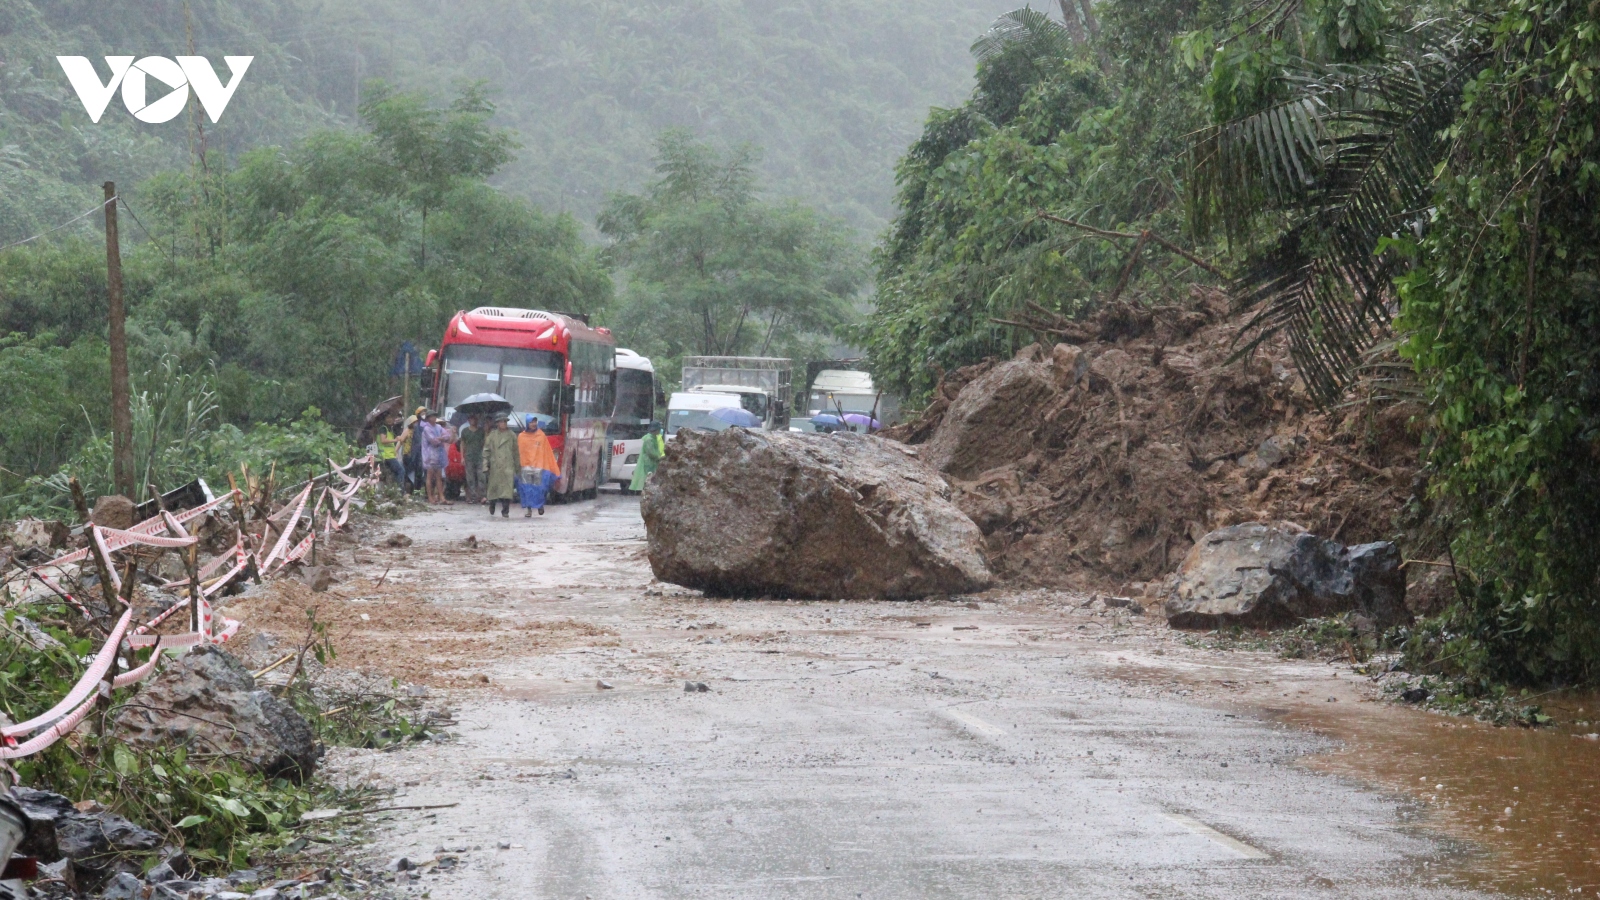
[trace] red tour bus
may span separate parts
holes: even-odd
[[[513,405],[513,426],[528,414],[538,414],[563,470],[555,489],[560,498],[593,497],[609,469],[607,430],[614,400],[615,340],[607,328],[594,328],[569,315],[507,307],[480,307],[469,312],[458,312],[447,326],[439,349],[430,352],[425,366],[433,372],[432,406],[448,419],[457,404],[474,394],[498,393]]]

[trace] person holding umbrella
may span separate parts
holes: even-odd
[[[501,506],[502,517],[509,517],[510,503],[515,496],[519,459],[516,436],[508,429],[508,416],[502,413],[494,416],[492,428],[485,436],[482,458],[482,470],[485,495],[490,507],[490,515],[494,515],[497,503]]]
[[[543,516],[547,492],[560,476],[560,466],[536,415],[528,413],[524,420],[525,428],[518,437],[520,479],[517,487],[520,503],[525,509],[525,517],[531,517],[535,509]]]

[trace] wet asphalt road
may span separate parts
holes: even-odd
[[[435,898],[1032,898],[1483,897],[1444,877],[1465,849],[1414,828],[1410,802],[1356,783],[1314,773],[1297,761],[1331,748],[1328,740],[1277,723],[1260,704],[1185,690],[1182,675],[1198,666],[1156,628],[994,594],[971,604],[712,602],[650,582],[636,500],[606,495],[598,502],[554,509],[540,520],[490,520],[480,508],[455,507],[402,521],[419,550],[474,535],[505,549],[493,565],[463,572],[444,558],[395,573],[442,603],[522,622],[570,618],[594,625],[598,633],[578,646],[448,662],[488,674],[496,689],[450,695],[459,723],[456,741],[393,753],[335,751],[334,772],[397,787],[403,804],[459,804],[450,808],[402,813],[376,838],[373,856],[427,859],[441,850],[462,860],[453,871],[422,876],[409,890]],[[1244,675],[1295,702],[1359,701],[1354,687],[1315,663],[1278,663]],[[686,694],[683,681],[705,682],[711,690]]]

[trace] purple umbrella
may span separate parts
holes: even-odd
[[[711,411],[710,416],[727,423],[731,426],[755,428],[761,426],[761,419],[748,411],[741,408],[721,408]]]
[[[856,413],[850,413],[843,416],[843,421],[850,424],[864,427],[871,431],[881,430],[881,423],[868,415]]]

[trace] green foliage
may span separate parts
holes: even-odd
[[[1033,339],[992,321],[1029,302],[1069,317],[1082,316],[1119,277],[1128,249],[1036,219],[1040,210],[1064,214],[1100,228],[1119,229],[1131,221],[1175,233],[1178,222],[1174,140],[1199,123],[1198,74],[1173,68],[1169,51],[1152,34],[1172,36],[1196,14],[1183,3],[1135,4],[1119,1],[1100,4],[1105,17],[1104,45],[1126,53],[1119,67],[1103,68],[1093,48],[1076,43],[1068,30],[1034,9],[1004,15],[972,48],[978,58],[977,85],[969,102],[955,110],[936,109],[896,170],[899,212],[878,252],[877,308],[855,337],[869,351],[878,383],[916,398],[930,390],[942,373]],[[1141,278],[1153,281],[1169,276],[1170,262],[1161,258],[1140,268]]]
[[[0,384],[7,385],[4,412],[0,417],[0,504],[20,490],[29,473],[55,470],[73,450],[107,424],[109,404],[109,369],[106,346],[96,338],[82,337],[67,347],[58,344],[53,333],[46,332],[31,338],[17,332],[0,339]]]
[[[757,152],[747,145],[723,155],[683,131],[668,131],[658,141],[657,180],[643,195],[615,195],[600,218],[600,230],[613,241],[608,257],[625,272],[626,286],[614,315],[615,325],[635,349],[655,357],[657,371],[672,371],[670,361],[686,354],[818,356],[816,344],[849,315],[849,303],[862,281],[862,264],[845,228],[796,203],[768,204],[759,201],[753,166]]]
[[[484,180],[509,157],[511,137],[488,123],[493,111],[481,87],[471,86],[443,107],[374,83],[363,106],[371,131],[318,131],[296,147],[252,150],[231,169],[219,156],[205,173],[165,172],[130,193],[154,239],[125,250],[136,460],[140,482],[166,488],[199,475],[214,477],[241,460],[317,466],[350,450],[327,426],[304,419],[273,431],[310,408],[323,410],[333,427],[353,430],[370,406],[400,390],[388,375],[392,354],[403,339],[429,346],[452,311],[486,304],[531,305],[574,312],[599,312],[611,301],[611,282],[571,216],[550,216],[492,188]],[[104,248],[70,239],[0,252],[0,318],[30,337],[8,338],[0,370],[30,392],[10,392],[0,410],[0,510],[58,508],[64,501],[64,465],[94,492],[108,485],[109,442],[105,432],[108,372],[101,340],[105,317]]]
[[[1251,346],[1285,330],[1301,374],[1319,400],[1333,403],[1351,382],[1364,354],[1387,335],[1394,255],[1378,253],[1381,241],[1420,229],[1436,166],[1446,146],[1440,135],[1456,114],[1463,82],[1479,63],[1473,39],[1431,20],[1392,35],[1396,56],[1380,56],[1387,42],[1364,32],[1348,34],[1324,22],[1336,35],[1312,43],[1329,57],[1307,58],[1290,53],[1286,40],[1251,37],[1217,49],[1207,88],[1218,123],[1197,132],[1188,160],[1189,219],[1197,235],[1220,231],[1248,257],[1234,290],[1240,306],[1257,310],[1245,329]],[[1387,10],[1376,0],[1353,0],[1352,5],[1332,4],[1370,29],[1388,23]],[[1313,25],[1331,15],[1327,4],[1312,8]]]
[[[1462,602],[1452,622],[1460,647],[1481,672],[1496,679],[1593,682],[1600,674],[1600,557],[1592,551],[1600,534],[1600,213],[1595,60],[1600,53],[1600,18],[1593,7],[1531,0],[1510,5],[1483,26],[1491,49],[1484,68],[1465,86],[1462,112],[1449,133],[1452,150],[1440,168],[1432,225],[1414,249],[1415,265],[1400,283],[1405,354],[1415,363],[1431,398],[1433,431],[1429,457],[1433,491],[1455,526],[1452,548],[1462,576]]]
[[[153,750],[126,745],[109,736],[100,738],[81,732],[14,764],[22,783],[47,787],[76,801],[93,800],[185,847],[189,856],[213,872],[245,867],[262,854],[291,843],[300,814],[317,806],[337,805],[345,798],[331,789],[298,785],[248,772],[234,761],[193,761],[182,748]],[[16,629],[16,612],[8,609],[0,636],[0,709],[15,722],[43,713],[72,687],[84,673],[83,659],[96,649],[96,641],[67,629],[67,623],[78,621],[76,613],[61,606],[35,605],[26,609],[61,646],[39,649],[23,639]],[[105,714],[115,716],[115,706]]]

